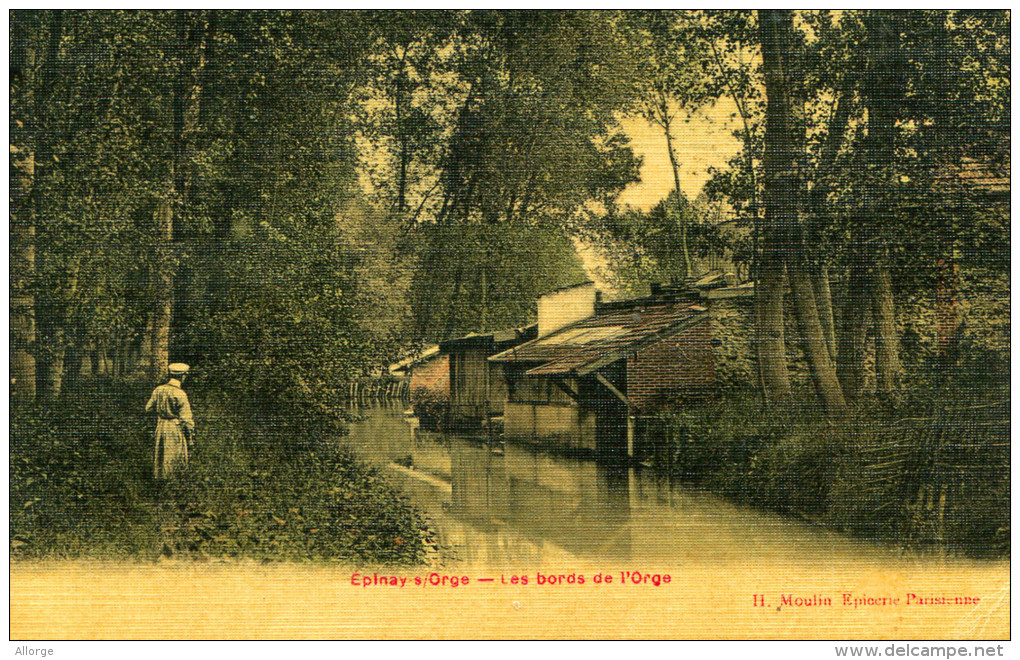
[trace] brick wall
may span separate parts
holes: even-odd
[[[649,410],[675,399],[695,399],[711,396],[715,388],[715,357],[712,342],[711,324],[706,320],[680,333],[646,348],[628,359],[627,370],[627,395],[640,409]]]

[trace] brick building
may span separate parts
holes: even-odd
[[[715,358],[711,326],[706,316],[703,320],[671,337],[651,345],[627,358],[627,397],[641,410],[651,410],[678,399],[700,399],[711,395],[715,388]]]
[[[507,394],[504,409],[505,436],[525,440],[545,440],[564,447],[604,451],[633,451],[634,419],[667,403],[687,399],[704,398],[714,392],[715,378],[714,352],[708,313],[695,295],[673,293],[602,304],[591,282],[551,292],[539,299],[538,337],[488,359],[501,367]]]

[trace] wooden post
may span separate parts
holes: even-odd
[[[628,459],[633,459],[634,455],[634,443],[636,416],[635,415],[637,408],[627,396],[617,388],[601,373],[595,372],[596,379],[608,389],[622,402],[627,406],[627,429],[626,433],[627,443],[627,453]]]

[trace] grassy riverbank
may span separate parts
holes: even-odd
[[[1002,400],[958,396],[949,404],[912,402],[893,407],[873,403],[856,406],[843,420],[831,420],[812,407],[797,403],[765,410],[755,395],[732,396],[711,404],[672,413],[663,418],[664,449],[656,457],[657,467],[670,472],[683,483],[702,487],[737,501],[793,515],[858,536],[915,547],[945,550],[975,556],[1009,556],[1010,486],[1008,392]]]
[[[152,480],[152,421],[141,414],[148,392],[147,386],[97,381],[55,407],[12,412],[11,432],[10,541],[14,558],[130,557],[150,560],[161,556],[206,559],[227,557],[273,560],[414,564],[424,560],[424,522],[417,512],[374,470],[361,463],[333,440],[339,429],[320,417],[292,414],[258,414],[191,392],[198,430],[197,446],[188,472],[163,486]]]

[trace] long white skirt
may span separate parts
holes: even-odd
[[[188,447],[183,427],[178,420],[158,419],[155,435],[154,470],[154,476],[156,480],[166,479],[187,466],[188,460]]]

